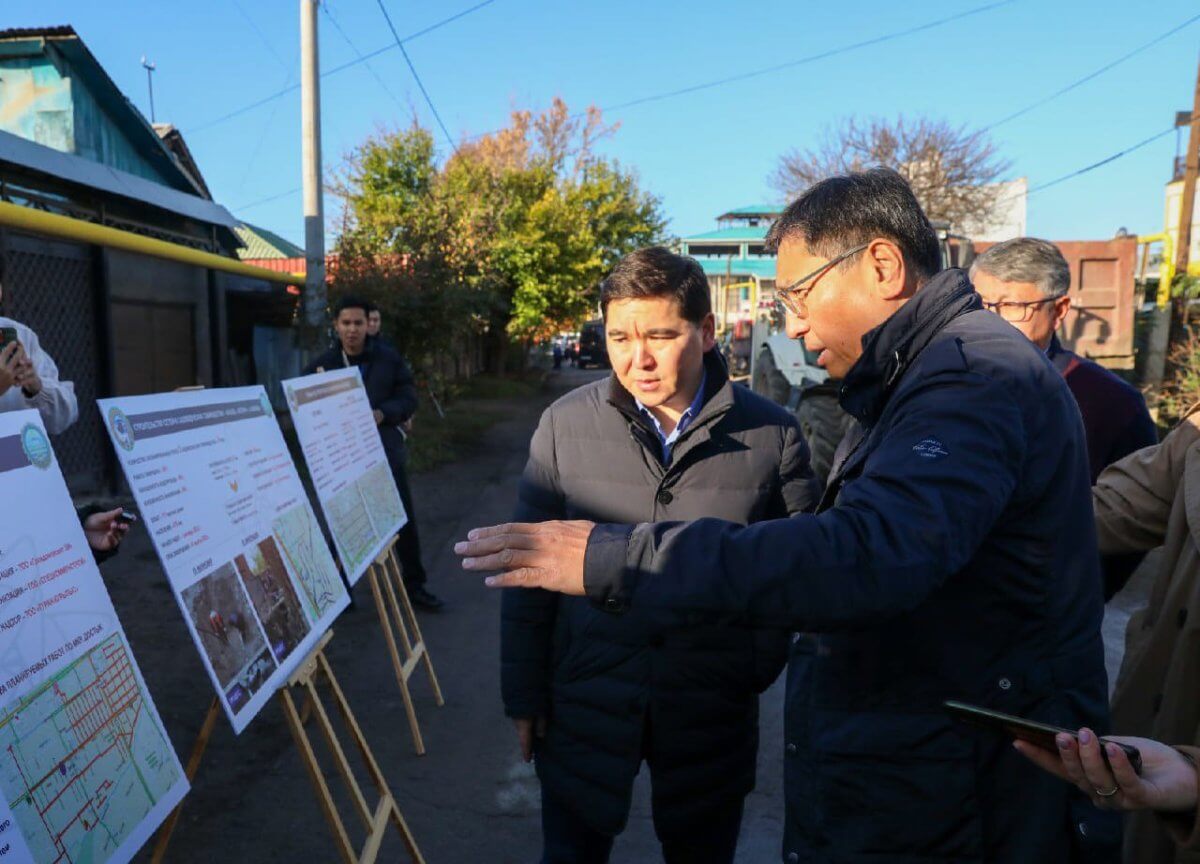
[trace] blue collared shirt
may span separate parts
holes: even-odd
[[[683,413],[672,432],[668,435],[664,433],[662,426],[657,417],[639,401],[635,399],[637,406],[651,421],[662,446],[662,464],[670,465],[672,457],[672,449],[681,434],[687,429],[698,414],[702,406],[706,384],[707,370],[704,370],[695,396],[689,406]]]

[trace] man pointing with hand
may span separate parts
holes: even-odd
[[[1119,830],[1113,819],[1024,761],[1005,739],[956,727],[939,705],[952,698],[1071,728],[1107,729],[1106,685],[1100,629],[1102,601],[1083,428],[1071,394],[1043,353],[1003,320],[986,312],[963,271],[941,270],[936,235],[904,180],[892,171],[876,170],[820,181],[789,206],[767,236],[778,255],[778,298],[787,310],[789,335],[803,338],[832,377],[844,379],[839,402],[858,421],[837,454],[818,513],[742,526],[718,520],[630,525],[554,522],[475,530],[456,548],[469,571],[504,571],[487,582],[498,587],[536,587],[583,596],[615,616],[640,608],[685,618],[707,616],[795,630],[787,693],[784,861],[910,861],[1003,862],[1115,860]]]

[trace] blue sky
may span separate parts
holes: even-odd
[[[1200,12],[1193,0],[1162,0],[1139,11],[1122,0],[1014,0],[938,27],[819,61],[678,97],[607,113],[621,128],[603,149],[639,173],[645,187],[661,197],[675,234],[709,230],[721,210],[776,197],[766,181],[783,150],[813,145],[827,125],[847,115],[928,115],[975,127],[988,125],[1175,27]],[[544,107],[557,94],[578,110],[591,103],[604,107],[792,60],[976,9],[995,0],[866,0],[850,3],[607,0],[603,3],[498,0],[405,46],[451,133],[470,135],[503,126],[512,107]],[[2,26],[73,25],[124,92],[148,115],[143,53],[155,62],[156,116],[181,128],[217,200],[242,217],[298,241],[303,237],[300,194],[300,160],[298,91],[219,124],[212,120],[298,81],[299,0],[209,0],[203,4],[138,0],[43,0],[7,6]],[[993,130],[1000,153],[1035,187],[1171,127],[1176,110],[1190,110],[1200,47],[1199,21],[1067,95]],[[1122,226],[1139,233],[1162,230],[1163,191],[1177,147],[1174,132],[1116,162],[1029,198],[1029,232],[1053,239],[1107,238]],[[352,147],[379,128],[433,121],[398,49],[322,80],[325,168],[334,168]],[[333,24],[334,20],[363,54],[392,43],[376,0],[329,0],[320,16],[322,65],[326,70],[357,56]],[[383,0],[403,37],[477,4],[475,0],[422,3]]]

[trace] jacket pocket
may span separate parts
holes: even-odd
[[[824,825],[833,848],[842,850],[850,859],[904,860],[975,861],[983,859],[982,828],[976,788],[976,761],[973,742],[956,729],[947,717],[931,714],[867,713],[839,714],[835,717],[824,716],[815,723],[814,745]]]

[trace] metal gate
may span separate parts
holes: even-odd
[[[0,313],[32,328],[58,367],[60,378],[73,381],[79,408],[79,421],[62,434],[51,439],[68,485],[73,493],[100,491],[104,485],[109,446],[95,402],[104,378],[98,326],[94,260],[91,247],[34,237],[9,234],[0,254],[7,252],[7,270]]]

